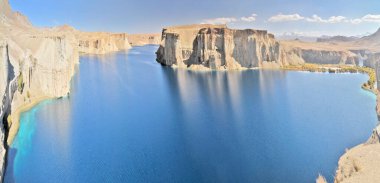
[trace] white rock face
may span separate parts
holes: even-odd
[[[281,60],[280,44],[275,40],[273,35],[269,34],[265,31],[246,29],[248,30],[237,30],[229,29],[224,25],[192,25],[188,26],[164,28],[162,35],[162,41],[159,49],[157,52],[157,61],[164,65],[175,65],[181,67],[189,67],[193,65],[200,65],[207,68],[214,69],[237,69],[246,68],[263,67],[264,62],[272,62],[279,66],[283,64]]]
[[[360,56],[357,54],[347,49],[338,47],[332,46],[327,43],[311,43],[296,41],[283,41],[279,43],[282,46],[285,57],[285,63],[292,65],[302,64],[306,63],[323,64],[338,64],[342,65],[346,64],[357,65],[359,61]]]
[[[0,149],[0,180],[4,179],[3,178],[4,168],[4,160],[6,152],[4,145],[5,141],[5,131],[4,126],[2,122],[7,116],[10,108],[11,97],[9,89],[10,83],[13,75],[9,61],[9,57],[7,48],[7,44],[4,42],[0,42],[0,97],[2,104],[1,102],[0,109],[0,138],[1,142]]]
[[[45,28],[41,29],[33,27],[25,16],[19,13],[12,11],[7,0],[0,0],[0,97],[1,101],[0,112],[0,180],[2,180],[4,169],[4,159],[6,152],[6,144],[11,144],[19,128],[19,113],[23,110],[33,106],[42,99],[59,97],[67,95],[70,91],[70,81],[75,72],[76,65],[79,64],[79,53],[92,54],[102,54],[122,50],[129,49],[130,45],[126,34],[94,33],[84,33],[67,26],[52,28]],[[10,114],[10,121],[7,120]]]
[[[153,45],[159,45],[161,41],[161,34],[130,34],[129,33],[128,38],[130,45],[135,46]]]
[[[107,53],[112,52],[129,49],[131,47],[128,40],[127,34],[120,34],[100,33],[79,33],[75,35],[79,42],[79,50],[81,53],[90,54],[103,54]]]
[[[239,30],[230,29],[223,25],[192,25],[188,26],[172,27],[163,29],[161,45],[157,52],[157,61],[162,64],[170,66],[174,65],[179,67],[192,68],[196,65],[203,66],[200,68],[218,69],[233,69],[256,68],[277,67],[291,64],[294,65],[307,63],[326,64],[357,64],[358,60],[357,55],[349,51],[325,48],[304,48],[292,43],[284,43],[276,41],[273,35],[261,30],[251,30],[253,29]]]

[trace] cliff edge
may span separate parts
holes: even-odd
[[[0,97],[1,101],[0,110],[0,142],[0,180],[3,180],[6,150],[13,140],[19,128],[19,117],[20,113],[32,107],[39,102],[45,99],[61,97],[67,95],[70,91],[70,81],[75,72],[75,68],[79,63],[79,54],[103,54],[115,51],[125,50],[131,47],[126,34],[102,33],[91,33],[81,32],[69,26],[64,26],[52,28],[39,28],[33,27],[26,17],[20,13],[12,11],[10,6],[8,0],[0,0]]]
[[[193,25],[163,28],[162,37],[160,46],[157,52],[157,61],[163,65],[185,68],[211,70],[235,70],[253,68],[278,68],[288,65],[298,65],[306,63],[325,64],[347,64],[358,65],[359,57],[348,49],[336,47],[323,43],[309,43],[298,41],[277,41],[273,35],[264,30],[256,30],[250,29],[240,30],[230,29],[225,25],[210,25],[203,24],[199,25]]]
[[[248,68],[263,67],[267,65],[272,65],[276,67],[283,65],[282,61],[279,43],[274,39],[274,35],[267,33],[267,31],[247,29],[248,30],[236,30],[227,28],[225,25],[191,25],[189,26],[181,26],[164,28],[162,32],[162,38],[160,46],[157,52],[157,61],[163,65],[180,67],[185,68],[202,68],[200,69],[232,70]]]

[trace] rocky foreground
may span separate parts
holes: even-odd
[[[304,42],[296,40],[292,41],[277,41],[274,36],[266,31],[249,29],[243,30],[238,30],[230,29],[224,25],[191,25],[187,26],[169,27],[163,29],[161,43],[157,53],[157,61],[163,65],[194,70],[237,70],[255,68],[280,68],[288,66],[294,66],[312,63],[313,64],[331,64],[357,66],[361,64],[374,69],[377,76],[376,80],[379,84],[380,40],[380,29],[375,34],[360,39],[348,40],[333,39],[320,42]],[[352,182],[380,182],[380,126],[373,131],[371,138],[367,142],[347,151],[340,159],[336,174],[335,183]],[[320,176],[316,182],[323,182],[326,180]],[[372,89],[377,95],[380,84],[377,89]],[[379,106],[377,112],[380,117]]]

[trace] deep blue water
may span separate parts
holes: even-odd
[[[360,74],[330,74],[299,72],[253,70],[240,72],[194,72],[163,67],[155,62],[155,46],[134,47],[130,52],[123,52],[102,56],[82,56],[79,69],[72,82],[72,91],[70,97],[47,101],[22,114],[20,131],[10,149],[5,182],[12,182],[160,182],[238,182],[277,183],[290,182],[295,183],[314,182],[319,173],[332,180],[339,157],[346,149],[365,141],[376,124],[375,96],[361,89],[361,84],[367,80],[367,76]]]

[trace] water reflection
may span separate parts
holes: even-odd
[[[72,83],[72,93],[69,98],[58,100],[26,113],[22,121],[19,135],[8,159],[12,164],[7,166],[6,182],[18,181],[24,182],[103,182],[208,182],[313,182],[318,174],[331,175],[328,179],[332,179],[338,159],[344,149],[365,140],[376,123],[375,99],[363,94],[359,86],[368,79],[360,75],[320,75],[313,73],[306,73],[265,70],[251,70],[240,72],[199,72],[163,67],[154,61],[156,47],[149,46],[133,48],[129,53],[119,53],[102,57],[82,57],[80,67]]]

